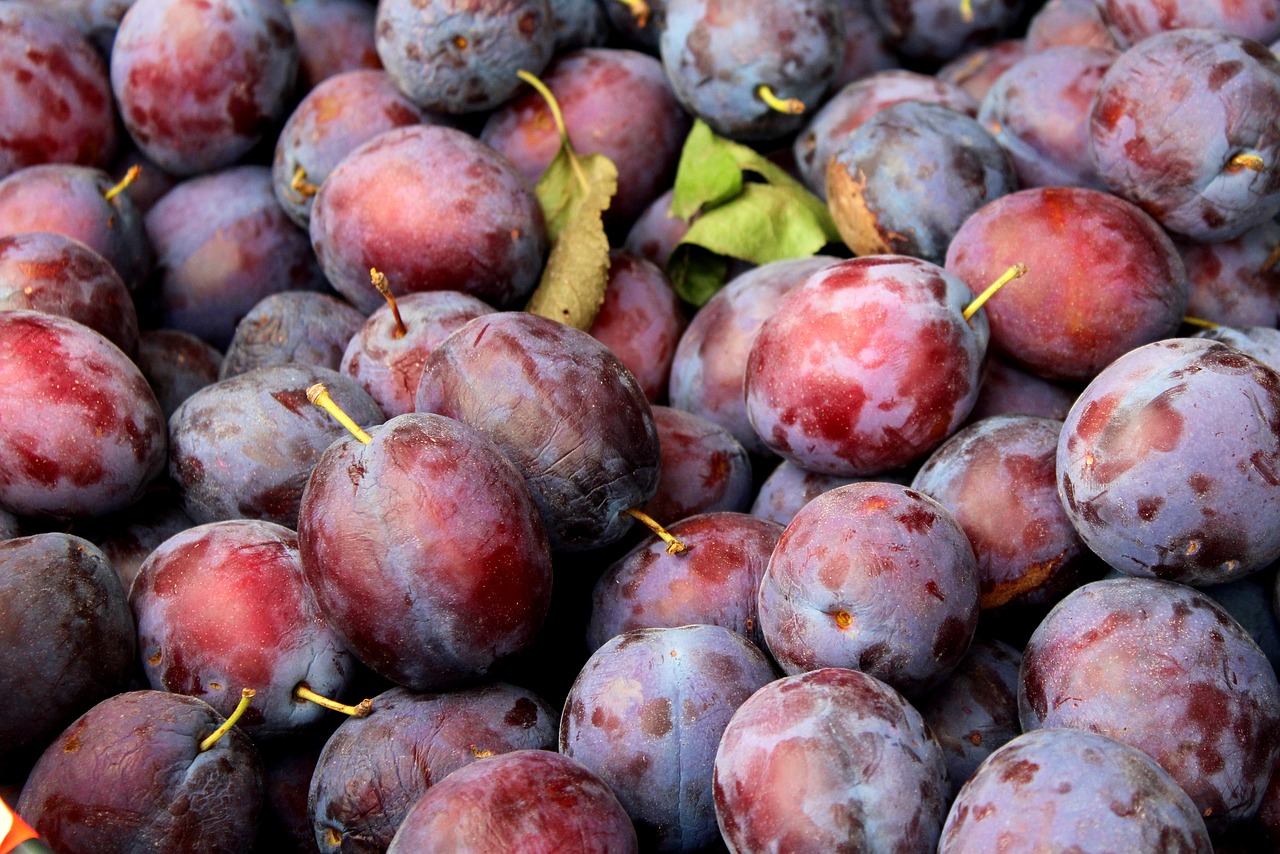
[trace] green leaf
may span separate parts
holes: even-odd
[[[668,262],[667,271],[678,296],[700,307],[722,285],[728,262],[711,263],[707,255],[726,256],[758,264],[815,254],[828,244],[841,240],[825,202],[775,164],[747,146],[717,136],[699,120],[686,141],[675,185],[672,212],[693,223]],[[745,180],[745,172],[762,180]]]
[[[610,262],[610,249],[602,218],[617,191],[618,174],[615,164],[602,154],[579,156],[570,143],[559,107],[549,90],[532,75],[521,70],[520,77],[538,90],[547,101],[560,132],[561,142],[559,151],[538,182],[536,193],[544,213],[552,246],[539,283],[526,306],[526,311],[555,320],[585,331],[590,328],[603,302]]]

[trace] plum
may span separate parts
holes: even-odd
[[[939,80],[955,85],[981,103],[997,80],[1010,68],[1028,55],[1029,50],[1024,39],[1016,38],[998,41],[974,48],[957,56],[938,69],[935,75]]]
[[[1280,3],[1275,0],[1254,0],[1248,3],[1237,3],[1230,0],[1197,0],[1193,3],[1173,0],[1098,0],[1098,13],[1120,44],[1132,45],[1156,34],[1168,31],[1196,28],[1226,32],[1266,44],[1280,38]]]
[[[775,678],[774,670],[762,652],[739,633],[719,626],[689,625],[684,627],[637,629],[611,638],[584,665],[567,697],[560,727],[560,752],[582,763],[611,787],[633,822],[645,851],[695,851],[717,840],[712,775],[716,749],[729,718],[743,701]]]
[[[987,361],[977,400],[969,416],[971,423],[992,416],[1017,415],[1030,415],[1061,421],[1065,419],[1080,389],[1046,380],[1026,371],[997,356],[992,356]]]
[[[160,406],[142,374],[119,348],[86,326],[60,316],[23,310],[0,311],[0,407],[6,426],[0,434],[0,506],[19,515],[40,515],[66,518],[102,515],[128,506],[141,497],[150,483],[163,471],[167,448],[167,435]]]
[[[567,851],[583,854],[639,854],[635,828],[608,785],[575,760],[548,750],[520,750],[481,760],[451,774],[415,803],[387,850],[388,854],[504,854],[517,851],[523,854],[556,854]]]
[[[673,555],[658,536],[649,537],[608,567],[595,584],[592,610],[587,629],[587,643],[593,652],[613,637],[634,629],[704,624],[724,626],[739,632],[762,648],[756,598],[761,579],[782,531],[781,525],[740,513],[714,512],[687,517],[667,530],[685,546],[685,551]]]
[[[939,745],[918,712],[899,693],[868,674],[839,668],[824,668],[774,681],[751,696],[730,719],[716,753],[714,765],[714,799],[717,822],[732,851],[826,852],[844,850],[882,854],[932,854],[944,821],[947,772]]]
[[[1032,15],[1028,22],[1025,41],[1030,52],[1036,52],[1053,46],[1074,45],[1112,49],[1117,47],[1116,41],[1102,17],[1099,5],[1091,0],[1049,0]]]
[[[299,363],[337,370],[350,340],[365,322],[365,316],[345,301],[326,294],[302,291],[273,294],[263,298],[237,323],[234,334],[226,350],[219,374],[219,380],[234,377],[256,368],[280,364]]]
[[[1168,773],[1141,751],[1095,732],[1066,729],[1045,729],[1022,734],[994,752],[962,789],[946,820],[937,854],[999,851],[1011,854],[1029,854],[1046,850],[1084,852],[1125,851],[1159,851],[1168,854],[1209,854],[1213,849],[1207,829],[1191,800]]]
[[[978,617],[978,574],[973,552],[962,529],[949,512],[931,498],[899,484],[866,482],[839,487],[823,494],[804,506],[785,530],[773,552],[759,590],[759,619],[768,649],[785,672],[792,674],[832,666],[863,670],[912,697],[942,682],[959,665],[974,635]]]
[[[308,93],[330,77],[351,71],[381,70],[382,66],[375,47],[375,8],[363,0],[292,0],[284,5],[295,34],[298,53],[298,85]]]
[[[789,524],[800,509],[818,496],[839,486],[865,481],[869,478],[841,477],[810,472],[791,462],[783,460],[768,476],[760,486],[751,508],[751,514],[784,525]],[[892,477],[878,476],[874,480],[892,480]]]
[[[1209,596],[1183,585],[1151,579],[1129,578],[1092,582],[1063,597],[1036,630],[1025,648],[1020,677],[1019,712],[1023,730],[1060,727],[1091,730],[1138,748],[1160,764],[1188,794],[1212,831],[1248,817],[1257,811],[1280,747],[1276,734],[1280,716],[1280,686],[1268,661],[1249,635]]]
[[[1189,279],[1189,297],[1186,313],[1201,320],[1233,326],[1280,326],[1280,270],[1275,253],[1280,243],[1280,223],[1268,220],[1233,239],[1208,243],[1181,241],[1177,244]]]
[[[141,333],[139,338],[138,353],[135,361],[158,399],[166,421],[183,402],[197,391],[217,381],[223,357],[221,352],[192,334],[172,329],[154,329]]]
[[[660,446],[660,470],[657,491],[643,506],[642,510],[665,525],[699,513],[746,510],[752,498],[753,483],[751,461],[745,449],[726,429],[702,417],[670,407],[655,405],[652,410]]]
[[[313,817],[313,843],[324,854],[373,854],[385,851],[414,802],[453,772],[482,758],[524,749],[555,749],[558,717],[545,701],[525,689],[502,683],[488,683],[480,686],[439,693],[418,693],[396,687],[373,698],[370,715],[349,718],[333,733],[320,755],[308,793],[308,810]]]
[[[1193,585],[1224,583],[1257,571],[1280,556],[1280,374],[1232,347],[1214,341],[1192,338],[1162,340],[1131,351],[1108,366],[1081,394],[1062,428],[1057,454],[1058,491],[1064,507],[1085,544],[1111,566],[1131,575],[1163,578]]]
[[[975,0],[971,3],[962,3],[951,0],[912,0],[908,3],[897,0],[870,0],[872,15],[888,37],[889,44],[900,55],[918,65],[932,68],[960,56],[968,49],[991,42],[1011,31],[1023,17],[1028,4],[1022,0]]]

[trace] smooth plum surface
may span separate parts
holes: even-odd
[[[1233,326],[1280,326],[1280,268],[1272,254],[1280,244],[1280,223],[1269,220],[1230,240],[1208,243],[1180,242],[1178,246],[1189,280],[1188,315],[1211,322]]]
[[[584,550],[616,541],[630,528],[631,520],[623,511],[643,504],[655,494],[659,475],[658,436],[649,405],[634,377],[604,345],[585,333],[546,318],[519,312],[505,312],[476,318],[452,334],[429,356],[416,396],[416,410],[453,417],[487,434],[523,474],[543,515],[553,550]]]
[[[1007,360],[994,356],[988,359],[977,400],[970,414],[970,422],[993,416],[1016,415],[1030,415],[1061,421],[1065,419],[1078,393],[1078,388],[1048,381],[1011,364]]]
[[[143,563],[130,589],[129,601],[137,623],[139,650],[143,670],[152,688],[198,697],[227,717],[235,708],[245,687],[258,693],[238,725],[257,740],[294,735],[319,721],[326,713],[321,706],[293,697],[299,684],[323,696],[344,701],[355,671],[355,661],[323,617],[303,579],[296,533],[282,526],[257,520],[230,520],[192,527],[163,542]]]
[[[938,69],[935,75],[939,80],[956,85],[981,103],[994,84],[1004,72],[1029,54],[1025,39],[1018,38],[998,41],[972,49],[957,56]]]
[[[1130,578],[1093,582],[1067,595],[1041,623],[1026,646],[1020,677],[1019,708],[1023,730],[1060,727],[1091,730],[1138,748],[1159,763],[1189,795],[1210,828],[1221,828],[1256,812],[1280,747],[1276,735],[1280,712],[1280,688],[1268,660],[1240,626],[1208,596],[1186,586],[1158,580]]]
[[[660,446],[660,470],[657,492],[643,507],[644,511],[663,524],[670,524],[695,514],[722,511],[746,511],[752,499],[753,485],[751,460],[743,446],[723,427],[697,415],[656,404],[652,409]]]
[[[140,334],[136,363],[155,393],[167,421],[180,404],[197,391],[217,381],[223,354],[213,347],[190,333],[169,329],[153,329]]]
[[[375,5],[362,0],[292,0],[284,5],[295,34],[299,57],[298,85],[308,92],[330,77],[356,70],[380,70],[382,66],[375,47]]]
[[[1061,45],[1077,45],[1113,49],[1117,47],[1115,39],[1103,19],[1099,5],[1091,0],[1049,0],[1035,12],[1027,23],[1026,42],[1029,50],[1034,52]]]
[[[800,510],[782,534],[758,590],[760,625],[770,651],[785,673],[794,674],[831,666],[863,670],[910,696],[917,695],[941,682],[960,663],[973,637],[978,617],[978,577],[973,552],[959,524],[941,505],[925,495],[898,484],[867,482],[840,487],[820,495]]]
[[[987,320],[982,312],[965,321],[961,313],[973,296],[959,279],[936,265],[906,256],[883,255],[849,259],[816,272],[786,296],[772,316],[764,322],[749,350],[745,379],[746,407],[752,426],[771,450],[807,469],[842,476],[868,476],[904,466],[929,452],[965,420],[976,398],[987,341]]]
[[[789,461],[782,461],[768,476],[760,486],[751,508],[751,514],[784,525],[789,524],[800,509],[819,495],[837,487],[864,480],[864,478],[846,478],[810,472]],[[876,480],[886,479],[878,476]]]
[[[781,525],[740,513],[714,512],[690,517],[667,528],[687,549],[674,556],[666,551],[666,543],[653,535],[609,566],[596,582],[587,637],[588,646],[594,651],[615,636],[634,629],[706,624],[732,628],[763,648],[756,602],[759,585],[782,530]]]
[[[453,772],[482,758],[524,749],[555,749],[559,717],[545,702],[527,690],[500,682],[443,693],[416,693],[396,687],[373,698],[373,710],[368,717],[347,719],[331,736],[319,758],[308,794],[314,842],[323,854],[385,851],[411,807],[420,797]]]
[[[898,692],[867,674],[834,667],[779,679],[755,693],[733,714],[715,756],[714,793],[716,816],[725,841],[735,851],[830,852],[840,850],[933,854],[944,819],[947,773],[940,747],[917,711]]]
[[[618,799],[601,778],[567,756],[546,750],[520,750],[481,760],[450,775],[415,804],[387,850],[389,854],[556,854],[572,850],[576,854],[638,854],[636,831]]]
[[[579,761],[610,786],[634,822],[645,851],[696,851],[718,839],[711,778],[717,746],[728,720],[743,701],[776,677],[772,666],[756,646],[731,629],[705,624],[674,628],[637,629],[611,638],[589,658],[569,691],[561,721],[559,744],[561,753]]]
[[[1068,515],[1087,546],[1115,568],[1132,575],[1162,578],[1197,585],[1223,583],[1259,570],[1280,555],[1280,374],[1234,348],[1214,341],[1193,338],[1163,340],[1132,351],[1107,367],[1081,394],[1064,424],[1057,452],[1058,492]]]
[[[128,506],[141,497],[148,484],[163,471],[168,442],[161,408],[141,372],[115,345],[86,326],[60,316],[23,310],[0,311],[0,411],[5,425],[0,435],[0,506],[16,514],[79,517],[102,515]]]
[[[493,663],[530,645],[547,615],[551,586],[550,552],[542,520],[523,477],[493,442],[477,430],[451,419],[427,413],[408,413],[372,430],[372,440],[367,446],[352,436],[331,444],[318,461],[302,496],[298,527],[303,572],[324,614],[351,650],[375,672],[415,691],[447,687],[483,675]]]
[[[1009,854],[1029,854],[1046,850],[1082,852],[1131,851],[1159,851],[1168,854],[1207,854],[1214,850],[1203,820],[1189,797],[1163,769],[1142,752],[1098,733],[1066,729],[1045,729],[1023,734],[994,753],[962,791],[949,813],[938,850],[939,854],[1000,851]]]

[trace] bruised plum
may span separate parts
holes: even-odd
[[[1280,721],[1280,687],[1270,664],[1256,644],[1228,613],[1207,595],[1183,585],[1151,579],[1126,578],[1093,582],[1074,591],[1058,603],[1033,634],[1024,651],[1019,690],[1019,711],[1023,730],[1060,727],[1091,730],[1136,747],[1158,762],[1185,790],[1211,829],[1222,828],[1257,811],[1278,753],[1277,726]]]
[[[658,438],[650,407],[635,378],[605,346],[584,332],[536,315],[519,312],[503,312],[474,319],[448,337],[428,358],[416,395],[416,410],[454,417],[488,435],[525,476],[543,517],[554,550],[584,550],[617,541],[629,529],[632,519],[623,512],[647,502],[656,491],[659,472]]]
[[[1163,769],[1142,752],[1098,733],[1067,729],[1037,730],[1021,735],[995,752],[961,791],[948,816],[937,854],[983,854],[995,850],[1009,854],[1028,854],[1045,851],[1158,851],[1164,854],[1209,854],[1213,850],[1205,824],[1189,797]]]
[[[947,772],[940,747],[918,712],[895,690],[865,673],[838,668],[826,668],[777,680],[756,692],[732,715],[716,753],[714,768],[714,802],[719,828],[732,850],[745,852],[768,851],[823,852],[843,850],[908,854],[933,854],[944,819]]]
[[[583,666],[567,697],[560,728],[560,751],[593,771],[611,787],[634,822],[645,851],[694,851],[717,840],[717,831],[712,791],[712,773],[717,744],[731,715],[745,699],[775,678],[774,670],[760,650],[736,632],[719,626],[693,625],[676,628],[637,629],[611,638]]]
[[[559,854],[568,850],[580,854],[639,854],[635,829],[609,785],[578,762],[549,750],[519,750],[479,761],[457,771],[432,788],[412,807],[387,851],[392,854],[495,854],[517,850],[525,854]]]
[[[1280,556],[1280,374],[1234,348],[1203,338],[1164,340],[1135,349],[1110,364],[1082,393],[1064,423],[1057,451],[1057,490],[1068,515],[1086,545],[1113,567],[1126,573],[1202,585],[1228,582],[1260,569]]]

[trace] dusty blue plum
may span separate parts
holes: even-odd
[[[584,665],[567,696],[560,729],[559,750],[599,775],[613,790],[635,824],[642,846],[651,851],[696,851],[718,840],[711,776],[717,748],[727,722],[741,703],[777,676],[764,654],[736,631],[718,626],[690,625],[677,628],[638,629],[615,636],[598,649]]]
[[[538,75],[551,59],[555,46],[555,21],[548,0],[498,0],[479,4],[465,0],[384,0],[378,4],[376,20],[376,48],[382,63],[400,90],[424,108],[451,114],[473,113],[493,108],[511,98],[522,84],[516,72],[522,70]]]
[[[337,370],[350,340],[365,322],[365,316],[344,300],[322,293],[293,291],[270,295],[256,304],[238,323],[221,365],[219,379],[227,379],[260,367],[282,364],[299,363]]]
[[[997,850],[1011,854],[1067,850],[1089,854],[1113,851],[1158,851],[1167,854],[1210,854],[1213,849],[1205,824],[1191,800],[1171,776],[1143,752],[1095,732],[1067,729],[1040,729],[1018,736],[993,754],[962,789],[947,818],[938,854],[975,854]]]

